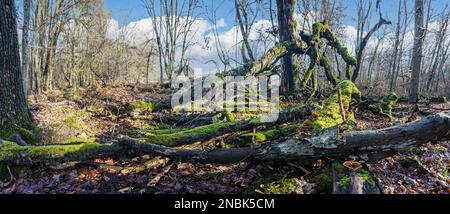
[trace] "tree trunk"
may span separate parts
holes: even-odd
[[[29,84],[28,78],[29,72],[28,73],[29,57],[29,53],[28,49],[29,43],[29,31],[31,11],[31,0],[24,0],[24,4],[23,8],[24,16],[23,26],[22,37],[22,65],[23,77],[25,96],[27,95],[30,87]]]
[[[16,14],[14,2],[11,0],[2,0],[0,3],[0,74],[1,78],[0,91],[0,136],[5,135],[21,127],[28,127],[31,123],[31,114],[29,113],[23,88],[23,81],[20,62],[19,48],[17,31]]]
[[[163,146],[139,141],[126,137],[122,137],[118,143],[146,153],[168,157],[181,161],[198,161],[208,163],[231,163],[250,160],[263,161],[295,160],[306,164],[311,163],[321,158],[340,158],[350,155],[365,154],[370,155],[371,161],[393,154],[397,150],[419,145],[448,137],[450,128],[450,111],[446,111],[411,123],[378,130],[357,131],[340,134],[337,128],[328,129],[307,139],[301,139],[293,138],[283,142],[276,144],[271,143],[261,144],[251,147],[209,150],[208,151],[200,150],[193,150],[170,148]]]
[[[412,73],[411,84],[409,94],[409,103],[418,103],[419,94],[420,76],[422,61],[422,48],[424,33],[425,33],[423,12],[424,8],[424,0],[415,0],[415,30],[414,43],[412,61],[411,65]]]
[[[278,15],[279,33],[279,43],[285,42],[289,42],[293,39],[294,27],[295,26],[294,21],[294,6],[291,0],[277,0]],[[284,86],[282,91],[284,95],[286,95],[294,91],[295,87],[294,82],[294,73],[293,58],[292,54],[288,54],[282,59],[282,63],[284,68],[283,83]]]
[[[398,50],[400,39],[401,23],[402,13],[401,15],[402,2],[403,1],[399,0],[398,12],[397,17],[396,29],[395,34],[395,38],[393,54],[391,60],[392,60],[390,65],[391,73],[390,71],[389,89],[390,91],[394,91],[396,87],[396,78],[397,76],[395,75],[397,66]]]
[[[124,154],[140,154],[145,153],[153,155],[167,157],[177,161],[191,162],[218,163],[223,164],[244,161],[273,161],[294,160],[304,164],[310,164],[321,158],[343,158],[353,155],[363,154],[369,156],[369,163],[393,154],[398,150],[404,149],[449,137],[450,123],[450,110],[411,123],[378,130],[358,131],[340,134],[337,128],[327,129],[308,138],[292,138],[280,143],[273,142],[257,144],[251,147],[208,150],[196,150],[173,148],[140,141],[122,135],[118,141],[111,144],[101,144],[97,143],[91,144],[67,145],[39,146],[22,146],[9,142],[0,142],[0,150],[4,149],[8,151],[0,160],[2,162],[17,164],[47,163],[53,161],[64,161],[91,160],[97,157],[109,157]],[[131,147],[132,151],[128,151]]]

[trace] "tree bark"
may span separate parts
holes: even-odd
[[[24,0],[24,5],[23,7],[24,17],[22,35],[22,65],[23,77],[25,96],[27,95],[30,87],[29,84],[28,78],[29,72],[28,73],[29,55],[28,47],[29,45],[29,29],[30,25],[31,9],[31,0]]]
[[[369,156],[369,161],[374,161],[387,156],[395,154],[395,151],[449,137],[450,123],[450,110],[411,123],[378,130],[358,131],[340,134],[337,128],[327,129],[308,138],[301,139],[293,138],[277,144],[269,143],[258,144],[252,147],[208,150],[195,150],[172,148],[136,140],[122,135],[118,141],[111,144],[60,145],[48,146],[6,146],[7,151],[0,161],[8,164],[25,165],[36,163],[89,160],[101,157],[112,157],[143,153],[170,158],[177,161],[188,162],[220,163],[218,164],[234,163],[244,161],[271,161],[294,160],[304,164],[309,164],[321,158],[342,158],[351,155],[365,154]],[[5,146],[0,140],[0,153]]]
[[[450,128],[450,111],[446,111],[411,123],[378,130],[358,131],[338,134],[338,128],[332,128],[307,139],[299,139],[293,138],[277,144],[266,143],[257,145],[252,147],[225,149],[219,149],[206,151],[202,150],[191,150],[170,148],[150,143],[143,142],[127,137],[121,137],[119,144],[133,148],[148,154],[164,156],[181,161],[198,161],[208,163],[231,163],[250,160],[263,161],[295,160],[307,164],[324,157],[331,158],[335,158],[344,157],[348,155],[363,154],[367,154],[378,159],[390,154],[394,151],[423,144],[448,137]]]
[[[424,12],[424,0],[415,0],[415,24],[414,43],[412,61],[411,66],[412,72],[412,76],[410,84],[411,84],[409,94],[409,103],[417,103],[419,98],[419,93],[420,77],[422,61],[422,46],[425,32],[424,21],[423,10]]]
[[[277,0],[278,15],[279,35],[279,43],[285,42],[289,42],[294,38],[293,34],[294,34],[294,8],[295,6],[291,3],[294,1],[288,0]],[[282,92],[285,96],[286,95],[294,91],[295,87],[294,78],[294,73],[293,58],[292,54],[287,54],[289,55],[284,56],[282,60],[283,67],[284,69],[283,80],[284,86]]]
[[[13,0],[4,0],[0,2],[0,75],[1,79],[0,90],[0,136],[21,127],[27,127],[31,125],[31,115],[29,112],[24,91],[20,60],[15,7]]]

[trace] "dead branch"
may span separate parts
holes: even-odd
[[[389,154],[388,151],[393,151],[423,144],[448,137],[450,128],[450,112],[447,111],[413,122],[406,124],[378,130],[356,131],[340,134],[337,128],[328,129],[307,139],[299,139],[293,138],[278,144],[274,144],[266,143],[251,147],[226,149],[204,150],[190,150],[170,148],[150,143],[138,141],[124,136],[120,138],[119,143],[145,153],[164,156],[181,161],[195,161],[211,163],[230,163],[253,160],[258,161],[267,161],[294,160],[306,163],[309,163],[324,157],[335,158],[358,154],[373,154],[384,153]]]

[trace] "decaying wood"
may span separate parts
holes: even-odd
[[[196,161],[212,163],[229,163],[252,160],[261,161],[288,160],[294,160],[308,163],[324,157],[333,158],[339,158],[347,155],[387,153],[389,151],[402,149],[423,144],[448,137],[450,128],[450,112],[446,111],[411,123],[378,130],[357,131],[339,134],[337,128],[328,129],[307,139],[299,139],[293,138],[277,144],[264,143],[252,147],[210,150],[191,150],[171,148],[139,141],[123,136],[119,141],[120,145],[128,146],[142,152],[155,155],[159,155],[182,161]]]
[[[188,162],[195,161],[209,163],[232,163],[244,161],[267,161],[294,160],[300,163],[308,164],[322,158],[338,158],[350,155],[366,154],[370,157],[379,159],[392,154],[391,152],[419,145],[449,137],[450,123],[450,111],[445,111],[418,121],[379,130],[356,131],[339,134],[338,128],[327,129],[308,138],[299,139],[293,138],[277,144],[263,143],[251,147],[207,150],[196,150],[172,148],[141,141],[124,136],[114,143],[94,148],[90,151],[76,152],[71,152],[54,156],[44,154],[40,155],[35,154],[31,157],[25,152],[16,155],[12,158],[2,157],[1,162],[14,165],[25,165],[39,163],[90,160],[103,157],[114,157],[130,154],[147,154],[166,157],[179,161]]]

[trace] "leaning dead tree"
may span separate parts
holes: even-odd
[[[358,78],[363,60],[364,50],[373,34],[384,25],[391,24],[391,22],[385,19],[380,16],[380,20],[367,34],[362,40],[359,45],[356,52],[356,57],[350,54],[349,51],[332,31],[330,25],[326,22],[318,22],[313,25],[312,33],[301,32],[299,36],[293,38],[289,41],[279,43],[265,54],[260,60],[253,62],[250,67],[248,75],[255,75],[264,73],[271,74],[274,67],[278,62],[286,56],[293,55],[308,55],[310,58],[310,63],[301,83],[302,88],[306,88],[309,82],[313,79],[312,89],[309,94],[310,99],[316,92],[318,87],[318,83],[316,79],[312,78],[317,71],[316,67],[319,66],[323,67],[327,79],[335,86],[338,82],[331,69],[332,67],[324,52],[325,51],[324,47],[327,46],[335,50],[338,55],[343,59],[346,64],[346,78],[354,82]]]

